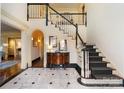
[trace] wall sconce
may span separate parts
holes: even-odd
[[[40,41],[42,40],[38,39],[38,43],[42,42]]]
[[[31,39],[33,42],[33,37]]]

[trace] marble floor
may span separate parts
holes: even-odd
[[[80,77],[76,70],[73,68],[67,68],[66,70],[62,69],[59,69],[51,70],[48,68],[29,68],[23,72],[5,84],[1,87],[0,88],[3,89],[76,89],[93,88],[97,88],[95,87],[88,87],[81,85],[77,82],[77,78],[79,78]],[[100,86],[99,88],[101,88]],[[103,86],[102,88],[104,88]],[[108,86],[107,88],[109,88]]]

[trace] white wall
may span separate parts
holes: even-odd
[[[1,2],[0,4],[0,21],[1,19]],[[2,42],[1,41],[1,29],[0,32],[0,47]],[[0,30],[1,28],[1,20],[0,22]],[[1,60],[1,57],[0,59]],[[1,62],[2,61],[0,61],[0,62]]]
[[[107,58],[114,66],[120,73],[120,74],[124,76],[124,4],[89,4],[87,5],[88,23],[87,21],[88,25],[87,28],[88,42],[93,43],[95,43],[97,46]]]
[[[23,21],[26,21],[27,17],[27,4],[25,3],[2,3],[1,6],[1,8],[5,10],[7,12],[17,18]]]
[[[40,52],[38,47],[33,47],[32,45],[32,54],[31,58],[32,56],[32,61],[40,57],[40,53],[38,52]]]
[[[26,20],[27,15],[26,11],[27,13],[27,8],[26,3],[2,3],[1,5],[1,9],[2,9],[1,13],[2,17],[1,15],[1,20],[11,26],[20,30],[21,30],[21,41],[23,46],[22,47],[21,56],[22,54],[21,63],[21,68],[24,69],[27,67],[27,62],[28,63],[29,63],[28,65],[31,66],[30,56],[29,53],[30,53],[28,45],[29,45],[30,41],[28,39],[30,38],[27,38],[28,34],[27,35],[28,27]]]
[[[1,19],[1,3],[0,5],[0,21]],[[1,29],[0,31],[0,47],[1,45]],[[0,22],[0,29],[1,27],[1,20]],[[1,61],[1,57],[0,59]]]
[[[31,35],[34,30],[38,29],[44,33],[44,67],[46,64],[46,52],[48,51],[47,48],[48,50],[49,36],[55,36],[56,34],[57,38],[58,43],[56,44],[59,44],[59,41],[63,39],[67,39],[68,40],[67,42],[68,46],[67,44],[68,48],[69,53],[70,51],[70,63],[77,63],[77,52],[75,46],[75,40],[71,40],[71,38],[67,38],[67,35],[64,35],[62,31],[58,31],[60,30],[57,28],[56,29],[54,25],[50,25],[50,23],[47,27],[45,24],[45,20],[43,18],[42,20],[38,19],[33,19],[29,21],[29,24],[30,28],[28,32],[26,33],[28,33],[28,37],[26,38],[29,38],[30,42],[31,40]],[[69,31],[75,32],[75,28],[74,30],[73,27],[69,26],[67,27],[71,30]],[[81,28],[80,30],[79,28],[79,32],[84,32],[82,31],[82,27],[78,27]],[[30,49],[29,49],[30,51],[28,52],[32,51],[32,54],[35,52],[33,51]],[[29,48],[31,47],[31,43],[29,44]],[[54,50],[58,50],[58,46],[57,48]],[[32,57],[30,56],[31,58],[29,59],[32,59]]]
[[[21,40],[22,44],[21,51],[21,68],[23,69],[27,68],[27,66],[30,56],[29,58],[28,54],[29,56],[28,51],[29,53],[28,48],[28,44],[27,33],[28,32],[25,31],[21,32]]]

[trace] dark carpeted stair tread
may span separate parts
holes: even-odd
[[[98,55],[102,52],[91,52],[93,51],[89,52],[89,56],[100,56]]]
[[[111,62],[103,61],[90,61],[90,63],[109,63]]]
[[[112,74],[109,75],[105,74],[94,74],[93,76],[97,79],[122,79],[122,78],[116,75]]]
[[[97,49],[99,48],[95,48],[87,47],[84,49]]]
[[[99,53],[98,52],[94,52],[90,53],[89,51],[89,56],[99,56]]]
[[[107,63],[103,62],[93,62],[91,63],[90,61],[89,65],[89,69],[90,69],[94,67],[107,67]]]
[[[97,48],[96,49],[94,48],[90,49],[92,48],[86,49],[88,48],[83,48],[82,51],[89,51],[89,53],[102,53],[98,51],[97,50],[96,52]]]
[[[89,58],[106,58],[103,56],[89,56]]]
[[[100,52],[91,52],[93,51],[89,52],[90,53],[102,53]]]
[[[99,49],[97,48],[85,48],[82,50],[86,50],[89,51]]]
[[[91,70],[115,70],[115,69],[108,67],[92,67]]]
[[[103,58],[105,57],[101,56],[97,56],[91,55],[93,56],[89,56],[89,61],[103,61]]]
[[[94,44],[87,44],[86,42],[86,46],[97,46]]]

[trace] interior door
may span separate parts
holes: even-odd
[[[15,56],[15,39],[9,38],[8,39],[8,57],[13,59]]]

